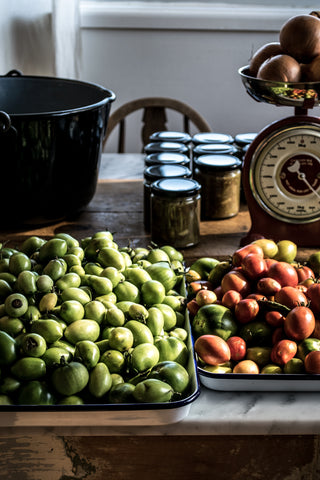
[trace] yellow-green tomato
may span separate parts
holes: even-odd
[[[89,340],[95,342],[98,338],[100,334],[100,326],[96,321],[88,319],[81,319],[75,321],[68,325],[64,332],[64,336],[67,341],[74,345],[78,342],[82,340]]]
[[[143,343],[138,345],[134,348],[130,354],[130,359],[131,365],[134,371],[141,373],[153,367],[158,363],[160,355],[157,347],[153,344],[147,343]]]
[[[289,240],[280,240],[277,244],[278,250],[277,254],[273,257],[275,260],[282,261],[289,263],[291,263],[295,260],[297,253],[297,245],[293,242]]]
[[[123,353],[118,350],[110,349],[101,354],[100,361],[106,364],[109,369],[110,373],[121,373],[123,370],[125,366],[126,362]]]
[[[60,317],[68,324],[69,324],[77,320],[84,318],[85,312],[84,306],[78,301],[76,300],[67,300],[63,302],[62,301],[59,312],[60,313]]]
[[[121,352],[127,351],[129,349],[133,346],[134,339],[132,331],[124,326],[125,327],[116,327],[111,330],[109,337],[109,344],[111,349],[119,350]]]
[[[95,300],[93,300],[84,305],[84,316],[89,319],[94,320],[99,324],[101,325],[101,323],[105,320],[106,312],[106,308],[102,302]]]

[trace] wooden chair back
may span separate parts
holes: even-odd
[[[134,100],[124,104],[109,116],[108,124],[103,146],[103,148],[112,131],[119,125],[118,144],[117,153],[125,153],[126,122],[128,115],[138,110],[143,110],[141,136],[143,147],[149,142],[149,138],[152,133],[159,131],[167,131],[167,117],[166,110],[172,110],[182,114],[183,120],[182,131],[186,133],[190,133],[190,127],[192,123],[200,133],[213,131],[205,118],[189,105],[178,100],[164,97],[147,97]]]

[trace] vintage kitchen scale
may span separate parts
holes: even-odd
[[[320,118],[308,115],[308,110],[320,105],[320,82],[296,83],[286,83],[267,81],[248,76],[249,66],[239,68],[239,73],[248,94],[258,102],[264,102],[280,106],[294,106],[294,115],[275,122],[264,128],[255,138],[246,153],[243,165],[243,188],[247,203],[252,225],[246,237],[242,239],[242,245],[249,242],[261,235],[275,240],[288,239],[303,247],[320,246]]]

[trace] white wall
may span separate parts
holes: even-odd
[[[214,27],[200,25],[198,18],[199,29],[189,20],[190,29],[184,29],[182,24],[177,22],[178,28],[162,28],[158,22],[156,28],[140,27],[133,23],[133,28],[123,28],[118,18],[113,27],[110,17],[107,28],[93,28],[90,22],[83,26],[82,33],[83,54],[82,79],[104,85],[116,93],[117,98],[112,107],[112,112],[126,101],[146,96],[163,96],[172,97],[188,103],[204,115],[214,131],[233,134],[258,131],[272,121],[294,114],[290,107],[278,107],[256,102],[246,93],[238,73],[238,68],[247,64],[253,51],[265,43],[278,40],[279,26],[290,12],[286,11],[273,22],[273,29],[267,18],[258,18],[257,27],[246,25],[243,32],[240,27],[225,29],[220,28],[213,22]],[[139,138],[140,124],[129,141],[128,150],[135,151],[140,148]],[[114,134],[107,143],[106,151],[115,151]],[[181,125],[175,118],[169,128],[181,130]]]

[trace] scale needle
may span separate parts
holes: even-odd
[[[299,171],[300,169],[300,164],[299,160],[295,160],[295,161],[292,165],[288,167],[288,171],[289,171],[293,173],[297,173],[298,175],[298,179],[302,180],[315,195],[320,199],[320,195],[310,184],[306,177],[305,173]]]

